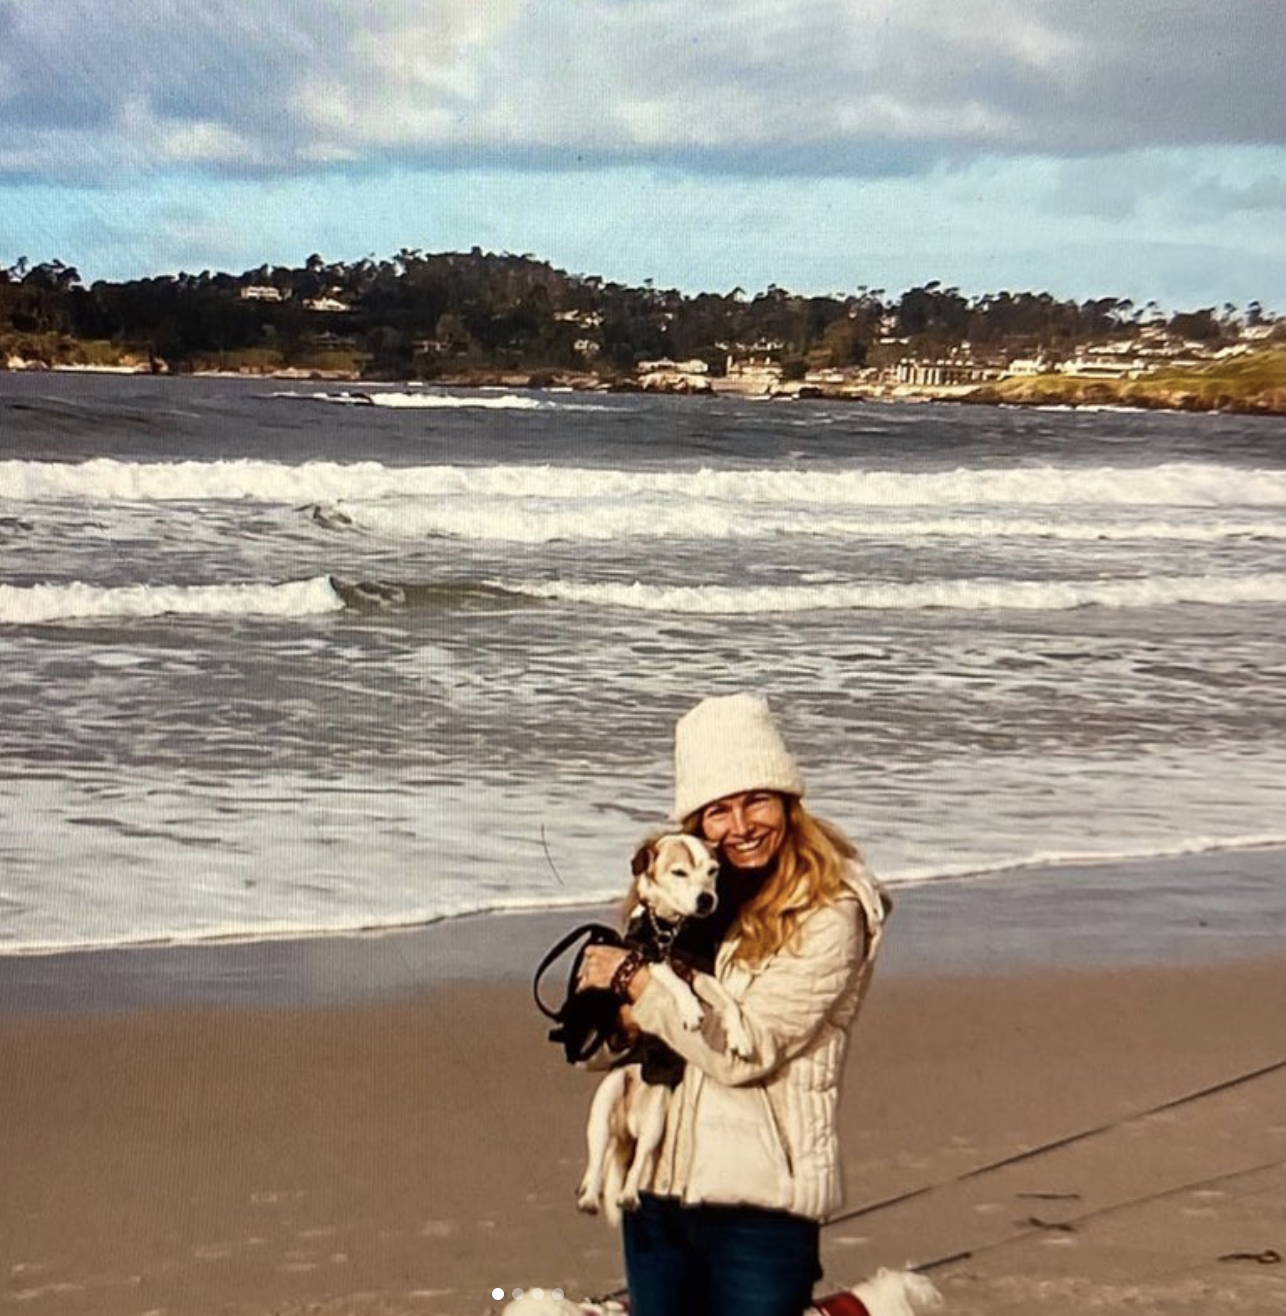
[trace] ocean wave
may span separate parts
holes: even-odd
[[[522,592],[499,585],[466,577],[432,582],[404,582],[369,580],[351,580],[334,575],[330,579],[333,589],[345,606],[364,610],[399,609],[464,609],[474,606],[523,606]]]
[[[926,509],[1100,507],[1110,510],[1132,507],[1218,508],[1223,507],[1286,508],[1286,470],[1241,468],[1201,463],[1164,463],[1144,468],[1033,466],[910,473],[884,470],[739,470],[653,471],[544,465],[388,466],[378,462],[308,462],[296,465],[250,459],[142,463],[100,458],[79,463],[0,461],[0,498],[24,501],[69,498],[91,501],[253,499],[306,505],[393,497],[546,500],[588,507],[603,499],[627,507],[632,500],[658,497],[699,508],[725,508],[749,518],[773,507],[801,518],[853,510],[911,509],[923,516]]]
[[[253,616],[302,617],[337,611],[346,606],[327,576],[307,580],[270,584],[96,586],[80,582],[26,586],[0,585],[0,624],[29,625],[93,619],[147,618],[168,615],[193,616]]]
[[[668,501],[635,497],[625,500],[590,497],[541,505],[534,499],[443,498],[430,502],[407,498],[377,502],[312,503],[300,509],[319,525],[408,541],[431,539],[508,543],[608,542],[625,539],[672,539],[744,541],[789,537],[875,540],[949,539],[974,541],[1025,540],[1072,542],[1135,542],[1150,541],[1212,543],[1233,540],[1286,541],[1286,520],[1092,520],[1060,521],[1008,516],[972,516],[908,517],[876,509],[853,515],[831,514],[822,509],[803,516],[797,507],[743,506],[698,500]]]
[[[557,401],[514,393],[501,393],[481,396],[469,393],[444,393],[369,389],[337,392],[284,390],[270,394],[273,399],[324,403],[334,405],[411,410],[456,409],[513,410],[524,411],[600,411],[609,409],[599,404]]]
[[[1188,604],[1221,605],[1286,603],[1286,573],[1238,578],[1211,576],[1072,581],[945,580],[904,584],[834,583],[791,586],[674,586],[625,583],[526,582],[503,587],[539,599],[582,605],[649,612],[706,615],[780,614],[819,611],[902,610],[936,609],[974,611],[987,610],[1060,611],[1088,607],[1149,608]]]
[[[268,918],[251,926],[235,923],[192,930],[177,929],[143,935],[90,933],[77,939],[39,938],[9,943],[0,937],[0,956],[27,957],[108,950],[139,950],[156,948],[225,945],[254,945],[286,941],[316,941],[381,936],[415,931],[464,918],[536,914],[569,910],[617,907],[620,899],[620,882],[600,890],[559,895],[520,894],[450,901],[441,911],[417,911],[401,916],[373,917],[368,910],[365,917],[339,918],[330,923]]]
[[[368,406],[397,409],[460,409],[479,408],[495,410],[536,410],[555,409],[559,404],[527,396],[511,394],[483,397],[466,394],[447,394],[374,390],[366,391],[343,390],[335,393],[319,392],[280,391],[271,394],[273,398],[355,406]]]
[[[0,585],[0,625],[33,625],[77,620],[177,616],[252,616],[305,617],[343,610],[450,610],[523,608],[537,601],[651,613],[708,616],[761,615],[864,610],[1061,611],[1083,608],[1153,608],[1189,604],[1220,606],[1286,603],[1286,573],[1239,578],[1218,576],[1170,577],[1081,581],[946,580],[880,584],[831,581],[780,586],[657,585],[640,582],[505,581],[468,578],[433,581],[356,580],[330,575],[299,581],[263,584],[97,586],[82,582],[20,586]]]
[[[1183,838],[1170,845],[1099,851],[1048,851],[990,864],[951,867],[937,866],[921,869],[910,869],[888,877],[889,885],[915,885],[999,878],[1017,873],[1069,867],[1096,867],[1114,864],[1134,864],[1220,853],[1246,853],[1286,849],[1286,833],[1265,833],[1225,838],[1203,836]]]

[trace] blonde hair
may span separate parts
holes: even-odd
[[[790,945],[803,918],[817,907],[833,903],[841,891],[846,870],[862,861],[858,848],[836,825],[810,814],[797,796],[782,796],[788,825],[773,871],[756,894],[741,908],[729,934],[738,940],[733,959],[756,965]],[[683,821],[684,830],[702,835],[700,810]]]

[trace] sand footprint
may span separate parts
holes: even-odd
[[[278,1273],[305,1273],[317,1269],[319,1264],[312,1253],[292,1249],[284,1254],[285,1260],[276,1267]]]
[[[870,1240],[869,1236],[846,1235],[837,1237],[831,1240],[832,1245],[839,1248],[845,1248],[861,1246],[868,1244]]]
[[[208,1261],[229,1259],[237,1249],[236,1243],[211,1243],[209,1244],[198,1244],[191,1249],[191,1254],[195,1259]]]

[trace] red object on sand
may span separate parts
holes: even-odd
[[[860,1299],[850,1292],[845,1291],[831,1295],[814,1303],[813,1310],[821,1316],[869,1316],[868,1309]]]

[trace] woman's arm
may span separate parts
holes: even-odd
[[[705,1026],[695,1032],[685,1029],[671,995],[655,982],[642,982],[632,1005],[632,1020],[641,1030],[661,1038],[682,1057],[722,1083],[734,1086],[762,1080],[807,1046],[820,1029],[830,1009],[859,972],[864,954],[865,920],[857,900],[842,899],[811,914],[799,928],[797,949],[780,951],[760,968],[738,1003],[742,1024],[751,1041],[751,1054],[746,1057],[735,1055],[711,1011],[707,1013]]]

